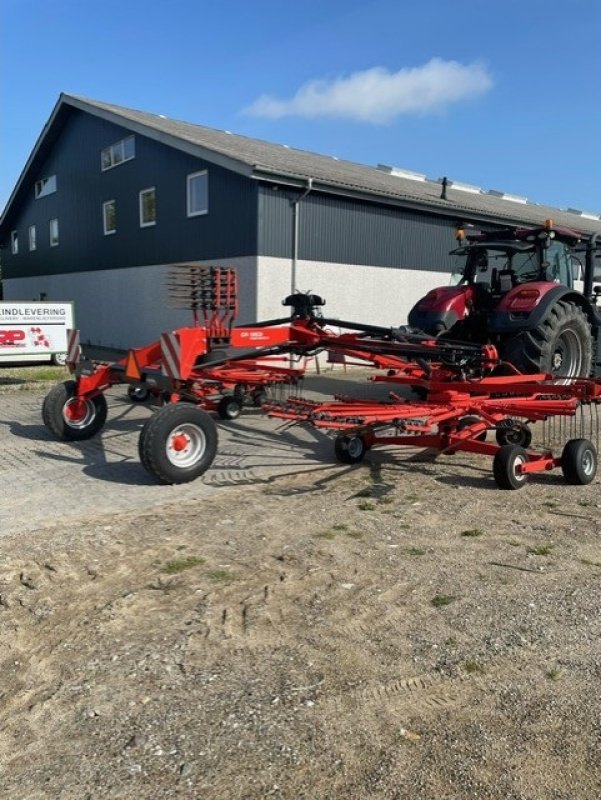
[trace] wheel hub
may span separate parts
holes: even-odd
[[[86,426],[93,418],[94,414],[91,402],[82,397],[72,397],[65,405],[63,409],[63,417],[68,426],[75,428],[81,428]]]
[[[190,445],[190,441],[188,437],[183,433],[174,434],[171,440],[171,446],[174,451],[179,453],[185,450]]]

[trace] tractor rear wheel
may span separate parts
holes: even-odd
[[[519,333],[505,344],[502,354],[503,359],[509,362],[522,372],[528,374],[541,372],[568,378],[590,375],[592,370],[592,343],[590,326],[584,311],[579,307],[567,301],[558,301],[545,319],[537,328]]]
[[[217,449],[217,428],[212,418],[203,409],[188,403],[175,403],[163,407],[148,419],[141,431],[138,448],[141,462],[147,471],[163,484],[177,484],[192,481],[201,475],[212,465]]]
[[[493,475],[498,486],[502,489],[513,490],[521,488],[527,483],[527,474],[521,472],[520,467],[528,462],[528,456],[526,450],[519,446],[509,444],[501,447],[496,453],[493,462]]]
[[[572,439],[567,442],[563,450],[561,460],[561,465],[562,471],[567,482],[574,485],[585,485],[590,483],[594,480],[597,470],[597,454],[595,446],[589,440],[583,439]]]
[[[45,425],[58,439],[65,441],[79,441],[89,439],[101,430],[106,421],[108,409],[106,399],[102,393],[90,397],[76,396],[76,383],[72,379],[54,386],[46,396],[42,406],[42,418]]]

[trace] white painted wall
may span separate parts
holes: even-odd
[[[3,281],[4,300],[23,300],[38,299],[43,292],[49,300],[70,300],[74,301],[75,323],[80,330],[82,343],[117,349],[124,349],[147,345],[158,339],[162,332],[193,324],[192,312],[171,307],[168,297],[166,283],[170,265],[155,265],[141,267],[8,279]],[[238,321],[252,321],[255,317],[255,290],[256,258],[247,258],[224,262],[217,261],[205,262],[209,266],[235,266],[238,272],[241,313]],[[185,262],[199,265],[204,262]]]
[[[325,299],[324,316],[388,327],[406,324],[408,314],[413,305],[428,291],[437,286],[450,284],[450,275],[438,272],[396,269],[368,266],[306,261],[297,261],[297,288],[301,291],[311,291]],[[259,319],[282,316],[281,300],[291,292],[291,260],[262,257],[258,263],[258,311]]]
[[[122,349],[147,345],[156,340],[162,332],[193,323],[192,312],[169,307],[166,285],[169,264],[140,267],[9,279],[3,282],[5,300],[34,300],[44,292],[49,300],[74,301],[76,326],[81,330],[81,342],[109,348]],[[299,290],[312,292],[326,299],[324,316],[386,327],[406,324],[408,311],[433,286],[449,284],[449,276],[443,273],[304,261],[297,262],[297,286]],[[282,306],[282,300],[291,293],[291,261],[287,259],[250,257],[224,261],[190,262],[198,265],[235,267],[238,273],[240,306],[239,324],[289,316],[291,308]]]

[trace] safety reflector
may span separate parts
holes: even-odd
[[[128,353],[125,369],[125,376],[132,380],[138,380],[141,378],[141,374],[140,370],[135,353],[131,349]]]
[[[162,362],[162,370],[163,374],[172,378],[177,379],[181,378],[181,351],[179,339],[175,333],[163,333],[160,338]]]
[[[79,362],[81,354],[80,339],[80,334],[78,329],[71,329],[67,331],[67,352],[66,363],[69,364],[75,365]]]

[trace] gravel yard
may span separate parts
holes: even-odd
[[[601,796],[601,500],[598,480],[587,486],[568,486],[559,472],[534,476],[520,492],[500,492],[492,479],[490,459],[464,454],[439,456],[391,448],[373,449],[359,466],[334,464],[330,439],[298,428],[285,431],[255,410],[220,426],[219,457],[201,481],[178,487],[154,486],[135,459],[137,430],[148,409],[127,407],[115,394],[107,427],[96,443],[53,443],[38,419],[43,391],[0,394],[4,491],[0,506],[0,650],[3,676],[0,733],[0,796],[18,800],[134,800],[181,798],[212,800],[298,799],[593,800]],[[322,385],[328,393],[339,378],[327,377]]]

